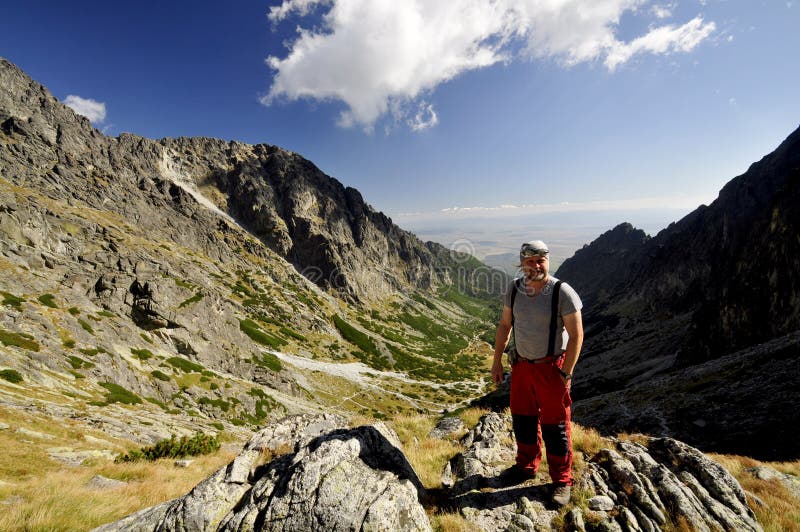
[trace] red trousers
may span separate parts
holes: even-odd
[[[517,443],[516,464],[530,473],[535,473],[538,469],[541,459],[541,442],[544,440],[551,479],[555,483],[572,485],[572,449],[570,423],[571,415],[570,411],[571,399],[569,392],[557,369],[563,365],[563,355],[550,363],[531,363],[521,359],[512,368],[510,405],[514,432]]]

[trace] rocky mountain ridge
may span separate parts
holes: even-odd
[[[776,371],[783,383],[779,389],[795,390],[800,384],[800,358],[777,356],[766,364],[762,351],[798,341],[795,332],[800,329],[800,210],[800,128],[771,153],[729,182],[710,206],[702,206],[651,239],[628,224],[618,226],[579,251],[562,265],[556,275],[571,282],[586,303],[584,324],[586,338],[574,389],[576,399],[576,420],[609,419],[626,420],[628,430],[654,430],[654,415],[662,432],[680,437],[695,445],[772,458],[797,458],[797,445],[784,445],[786,436],[799,437],[786,396],[759,392]],[[681,368],[717,367],[716,360],[736,354],[741,371],[721,371],[715,376],[707,372],[710,389],[699,390],[700,404],[690,396],[684,402],[695,405],[697,412],[662,397],[681,391]],[[628,390],[638,389],[636,403],[612,409],[607,416],[591,410],[603,395],[632,398]],[[734,381],[738,389],[725,396],[725,405],[738,404],[729,415],[713,415],[714,402],[723,399],[714,391],[725,390]],[[742,404],[735,395],[755,398],[752,403]],[[668,377],[657,386],[650,385],[661,376]],[[702,419],[701,427],[691,423]]]
[[[135,441],[151,443],[175,432],[186,434],[198,429],[244,434],[274,417],[323,409],[377,416],[403,410],[447,409],[482,388],[483,345],[475,339],[491,321],[485,298],[503,283],[492,283],[485,267],[473,258],[418,239],[366,204],[356,190],[347,188],[298,155],[277,147],[203,138],[150,140],[130,134],[107,138],[11,63],[0,59],[0,357],[0,397],[14,409],[34,409],[58,419],[69,415]]]

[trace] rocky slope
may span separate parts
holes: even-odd
[[[682,526],[697,530],[761,530],[738,482],[723,468],[693,448],[673,439],[644,439],[645,444],[610,439],[601,450],[580,458],[581,469],[569,512],[559,514],[548,501],[548,488],[538,480],[515,486],[504,485],[498,475],[514,456],[510,417],[492,413],[483,417],[459,442],[462,451],[448,463],[443,474],[444,489],[435,494],[427,493],[404,455],[397,435],[381,424],[347,429],[333,416],[289,417],[257,434],[238,457],[183,496],[98,528],[97,532],[136,530],[308,530],[321,528],[335,530],[432,530],[424,508],[458,513],[480,530],[615,530],[652,531]]]
[[[737,352],[744,376],[735,380],[740,395],[758,398],[746,405],[728,397],[741,407],[719,418],[712,412],[714,395],[710,390],[696,391],[699,395],[696,413],[673,403],[661,403],[659,421],[672,429],[683,427],[677,434],[700,446],[722,442],[725,449],[746,454],[755,451],[774,458],[796,458],[797,451],[781,444],[783,426],[794,426],[790,408],[786,409],[780,395],[758,393],[763,383],[771,381],[771,371],[778,371],[786,389],[796,389],[800,382],[797,356],[779,357],[784,364],[762,364],[762,352],[776,346],[768,341],[789,334],[784,342],[797,342],[794,332],[800,329],[800,239],[800,130],[795,131],[772,153],[727,184],[712,205],[701,207],[651,238],[623,223],[574,255],[555,274],[571,283],[587,303],[585,313],[586,342],[574,386],[577,420],[597,419],[598,412],[580,410],[595,403],[580,400],[629,388],[648,388],[646,405],[658,405],[661,396],[680,393],[680,368],[702,369],[702,365]],[[642,409],[634,419],[615,408],[608,416],[630,422],[629,428],[648,429],[653,423],[640,400],[628,410]],[[723,373],[717,375],[718,385],[724,388],[734,376]],[[706,420],[708,430],[687,427],[696,419]],[[654,386],[652,378],[667,375],[671,378]],[[723,427],[729,436],[713,431]],[[686,403],[694,403],[694,397],[686,397]],[[750,427],[742,433],[736,426]]]
[[[504,284],[486,281],[492,274],[476,260],[418,240],[365,203],[358,192],[329,177],[300,156],[277,147],[200,138],[152,140],[128,134],[107,138],[11,63],[0,59],[0,306],[0,398],[11,408],[37,410],[58,419],[71,416],[121,437],[149,443],[176,433],[186,434],[197,429],[245,434],[275,416],[324,409],[377,416],[404,410],[440,410],[482,389],[483,347],[475,338],[494,318],[485,301]]]

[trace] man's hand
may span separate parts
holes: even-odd
[[[491,372],[493,382],[498,385],[502,382],[503,378],[503,369],[502,360],[496,360],[493,364]]]

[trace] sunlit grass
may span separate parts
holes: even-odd
[[[177,468],[170,459],[160,460],[155,462],[118,464],[109,463],[97,466],[66,467],[62,466],[45,474],[32,475],[26,480],[0,486],[0,498],[21,497],[21,502],[8,506],[0,515],[0,530],[86,530],[114,521],[141,509],[155,505],[186,493],[201,480],[233,458],[231,453],[221,452],[211,456],[198,458],[187,468]],[[117,488],[97,490],[86,487],[87,483],[96,473],[108,478],[126,481],[128,485]]]
[[[786,462],[763,462],[747,457],[731,455],[708,454],[710,458],[719,463],[737,479],[748,495],[748,503],[753,510],[757,519],[766,532],[776,532],[790,530],[800,530],[800,498],[796,497],[778,479],[766,480],[758,479],[746,469],[760,466],[766,466],[781,472],[798,476],[800,472],[800,461]]]

